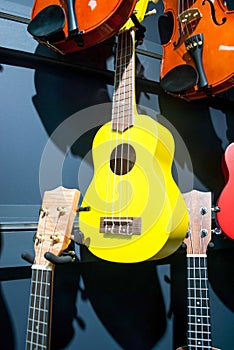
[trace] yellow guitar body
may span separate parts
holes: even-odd
[[[174,141],[170,132],[160,124],[148,116],[138,115],[135,111],[134,126],[127,128],[124,132],[113,131],[111,122],[101,127],[94,138],[92,150],[93,152],[94,176],[84,196],[82,207],[90,206],[90,211],[81,211],[79,219],[80,230],[84,235],[84,242],[92,253],[102,259],[114,262],[130,263],[144,261],[152,258],[156,259],[163,258],[173,253],[181,244],[186,234],[188,226],[188,215],[184,200],[171,174],[171,168],[174,155]],[[111,154],[116,155],[115,151],[124,144],[125,146],[124,153],[128,149],[133,154],[131,166],[122,173],[112,168],[110,164]]]

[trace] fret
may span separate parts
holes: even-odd
[[[207,322],[210,318],[210,316],[209,315],[195,314],[197,315],[192,314],[188,314],[188,317],[192,323],[196,323],[196,322],[200,324],[202,322]]]
[[[43,333],[32,331],[28,331],[32,334],[32,338],[35,334],[36,337],[40,336],[41,338],[44,337],[46,338],[48,336]]]
[[[47,345],[38,344],[38,342],[30,342],[26,340],[26,350],[36,350],[45,349],[49,350],[48,349]],[[32,346],[35,346],[35,348],[32,348]]]
[[[194,325],[195,331],[194,329],[189,329],[188,332],[191,336],[204,334],[204,336],[210,336],[211,332],[210,329],[210,325],[204,325],[190,324],[191,326],[191,328],[193,328]],[[200,327],[200,331],[199,329],[198,327]]]
[[[45,308],[42,307],[30,306],[30,309],[33,310],[34,313],[34,310],[37,315],[37,311],[42,312],[40,313],[47,312],[48,312],[47,308],[43,307]]]
[[[190,309],[203,310],[207,310],[210,308],[207,306],[200,306],[200,304],[196,304],[198,305],[188,305],[189,310]]]
[[[207,349],[211,350],[211,346],[209,345],[196,344],[196,345],[189,346],[189,350],[196,350],[203,349],[201,350]]]
[[[194,298],[203,298],[203,299],[207,297],[208,292],[208,288],[201,288],[198,290],[199,289],[194,289],[194,287],[190,287],[186,288],[188,289],[188,296]]]
[[[38,329],[41,325],[43,328],[46,324],[47,326],[47,322],[44,320],[45,321],[39,320],[39,319],[35,321],[36,320],[29,317],[29,319],[28,319],[31,326],[33,325]],[[34,327],[30,327],[29,333],[30,332],[34,331],[33,330],[32,328]],[[39,331],[40,333],[40,330]]]
[[[202,340],[195,338],[188,338],[189,341],[191,345],[198,346],[207,347],[209,348],[211,344],[211,339],[206,340],[202,339]]]
[[[124,107],[120,107],[119,110],[114,113],[113,112],[113,116],[112,120],[118,120],[118,118],[123,117],[123,118],[127,115],[129,114],[126,112],[130,112],[132,111],[132,107],[130,107],[122,106]],[[123,113],[125,114],[123,115],[120,116],[121,111]]]
[[[49,297],[47,296],[42,296],[44,295],[40,296],[40,299],[49,299]],[[39,296],[35,294],[33,293],[32,292],[31,296],[36,298],[37,297]]]

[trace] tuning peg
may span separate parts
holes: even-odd
[[[158,12],[156,11],[158,10],[154,9],[149,11],[145,14],[145,17],[150,17],[148,16],[154,15]]]
[[[220,208],[217,206],[216,206],[212,208],[212,211],[215,213],[220,212]]]

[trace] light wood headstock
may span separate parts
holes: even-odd
[[[212,213],[211,204],[211,192],[202,192],[195,190],[194,190],[183,195],[189,212],[190,223],[189,226],[189,231],[187,237],[184,241],[187,246],[187,254],[206,254],[207,247],[211,239],[211,211]]]
[[[76,215],[76,211],[80,195],[79,191],[75,189],[67,189],[61,186],[51,191],[46,191],[44,194],[39,220],[34,247],[35,253],[35,259],[34,264],[41,265],[48,265],[51,263],[43,257],[46,252],[50,252],[57,256],[69,246],[73,224]]]

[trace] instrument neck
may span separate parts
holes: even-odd
[[[211,342],[211,329],[210,318],[209,295],[208,287],[207,266],[207,258],[206,254],[197,255],[195,254],[187,254],[187,272],[188,312],[188,332],[187,336],[188,344],[188,350],[194,350],[205,349],[210,350],[212,349]]]
[[[28,324],[27,328],[26,345],[25,350],[40,349],[50,349],[50,319],[52,288],[53,274],[53,270],[52,266],[46,266],[32,265],[32,274],[30,295],[29,308]]]
[[[118,43],[117,47],[116,60],[115,79],[113,100],[112,115],[112,130],[122,132],[134,124],[134,117],[135,95],[135,30],[129,30],[123,32],[118,35]]]

